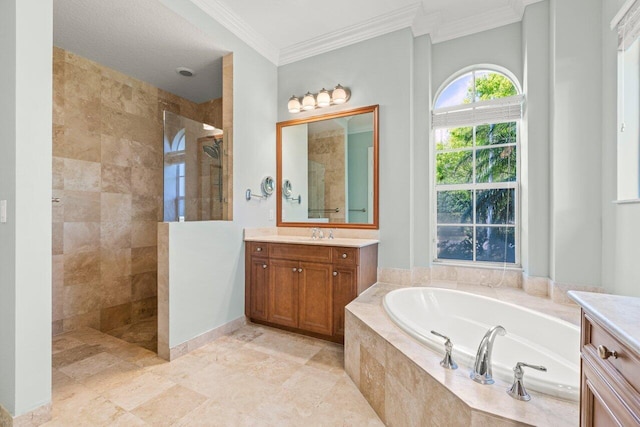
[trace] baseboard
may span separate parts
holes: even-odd
[[[170,347],[166,344],[159,342],[158,345],[158,356],[166,360],[171,361],[187,354],[194,350],[203,346],[225,335],[227,335],[239,329],[243,326],[247,324],[247,320],[245,316],[242,316],[218,327],[204,333],[178,345],[173,347]]]
[[[51,420],[52,418],[52,403],[48,403],[33,410],[15,417],[0,404],[0,427],[34,427],[39,426]]]

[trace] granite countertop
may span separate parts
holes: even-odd
[[[378,244],[380,241],[373,239],[349,238],[339,238],[329,239],[325,237],[324,239],[311,239],[311,237],[304,236],[282,235],[264,235],[258,236],[245,237],[244,241],[250,241],[276,243],[302,244],[311,245],[350,247],[363,247]]]
[[[611,331],[614,336],[636,353],[640,354],[640,298],[606,294],[574,291],[570,291],[568,295],[581,306],[601,324]]]

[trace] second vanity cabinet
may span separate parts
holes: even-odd
[[[627,297],[579,292],[571,292],[570,295],[582,306],[581,351],[581,426],[640,426],[640,356],[638,349],[640,327],[639,322],[640,299]]]
[[[245,314],[253,321],[305,333],[338,342],[344,341],[344,307],[367,288],[375,283],[377,275],[377,244],[368,245],[363,247],[345,247],[324,245],[260,242],[246,242],[246,289]]]

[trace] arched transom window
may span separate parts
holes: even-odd
[[[451,261],[519,264],[519,129],[523,96],[514,80],[502,72],[483,68],[476,68],[454,77],[439,93],[435,100],[432,118],[433,132],[434,181],[435,257],[437,261]]]

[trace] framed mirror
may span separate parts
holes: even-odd
[[[340,112],[277,123],[277,173],[276,182],[287,183],[287,187],[277,186],[277,226],[378,229],[378,170],[379,158],[378,105],[374,105]]]

